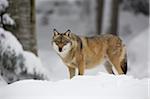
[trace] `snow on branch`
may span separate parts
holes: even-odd
[[[15,23],[13,19],[11,18],[9,14],[5,14],[2,16],[3,24],[6,25],[15,25]]]
[[[28,79],[36,79],[45,80],[49,80],[49,75],[45,68],[43,66],[39,58],[32,53],[30,52],[24,51],[21,44],[20,43],[13,34],[7,31],[2,28],[0,28],[0,73],[4,75],[1,75],[7,83],[11,83],[17,81],[17,80]]]
[[[7,9],[9,5],[7,0],[0,0],[0,14],[6,11],[6,7]]]
[[[9,5],[7,0],[0,0],[0,27],[3,27],[4,29],[5,25],[15,25],[15,22],[14,21],[7,12],[7,9]]]

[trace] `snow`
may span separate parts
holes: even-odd
[[[49,81],[27,80],[19,81],[1,88],[0,91],[0,97],[3,97],[3,99],[26,99],[24,98],[31,99],[50,99],[51,97],[55,97],[51,99],[76,99],[75,97],[79,97],[77,99],[88,99],[84,97],[93,97],[89,99],[102,99],[100,98],[107,99],[148,99],[148,88],[147,90],[148,84],[148,79],[145,79],[139,80],[132,77],[123,75],[117,76],[112,75],[103,73],[99,73],[99,75],[93,76],[77,76],[70,80],[64,79],[66,80],[62,80],[55,82]],[[98,97],[96,98],[92,98],[94,97]]]
[[[7,84],[5,80],[0,76],[0,87],[6,86]]]
[[[0,17],[0,26],[7,25],[15,25],[15,23],[13,19],[11,18],[9,14],[7,14],[7,9],[9,5],[8,1],[6,0],[0,0],[0,14],[2,18],[2,21]],[[2,25],[2,23],[3,23],[3,24]]]
[[[11,83],[18,80],[27,79],[34,79],[32,78],[39,79],[48,80],[50,79],[49,76],[48,72],[43,66],[39,58],[32,53],[27,51],[23,50],[22,45],[20,43],[13,34],[1,28],[0,29],[0,73],[4,74],[2,76],[7,83]]]
[[[32,74],[37,73],[40,75],[43,75],[45,79],[49,80],[51,78],[47,75],[49,75],[48,71],[44,68],[43,69],[43,65],[41,61],[41,60],[32,53],[30,52],[25,51],[23,52],[23,56],[25,59],[25,63],[24,61],[25,67],[26,69],[28,74]]]
[[[147,29],[145,30],[140,33],[139,34],[139,35],[132,39],[130,43],[129,43],[127,47],[128,53],[128,61],[130,68],[129,66],[129,70],[128,74],[133,75],[136,77],[140,78],[149,77],[150,77],[150,75],[148,75],[148,68],[150,68],[150,64],[149,66],[148,63],[150,60],[148,60],[148,45],[150,42],[148,40],[150,34],[149,29]]]
[[[15,25],[15,23],[13,19],[11,18],[9,14],[4,14],[3,17],[3,23],[6,24],[11,25]]]
[[[7,0],[0,0],[0,13],[5,11],[8,6],[9,5]]]
[[[49,70],[51,80],[53,81],[57,81],[62,79],[69,78],[67,67],[64,65],[60,58],[56,53],[56,52],[49,50],[51,51],[47,50],[39,50],[39,55],[41,59],[42,63],[43,61],[43,66],[46,66],[44,67],[48,69],[46,70]],[[51,56],[53,57],[48,57]]]
[[[12,51],[16,52],[16,55],[18,55],[23,52],[23,49],[21,43],[20,45],[20,41],[19,43],[15,36],[10,33],[10,32],[5,30],[2,28],[0,28],[0,47],[1,55],[2,53],[7,51],[8,52],[14,52]]]

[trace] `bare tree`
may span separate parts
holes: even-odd
[[[9,8],[11,9],[8,9],[9,12],[14,20],[15,20],[16,24],[15,26],[10,28],[10,26],[8,29],[13,32],[15,36],[16,36],[23,46],[24,49],[32,52],[36,54],[37,54],[37,44],[36,40],[35,25],[35,0],[8,0],[9,2],[10,7]]]
[[[97,0],[97,13],[96,17],[97,15],[96,20],[96,26],[97,34],[101,34],[102,30],[102,26],[103,14],[103,8],[104,0]]]
[[[113,35],[118,35],[117,31],[118,27],[118,18],[119,4],[119,0],[105,0],[105,8],[104,6],[105,10],[104,15],[103,28],[103,32],[108,33],[115,34]]]
[[[111,15],[110,19],[111,17],[110,22],[111,26],[110,27],[108,30],[108,32],[113,34],[116,35],[118,34],[118,30],[117,32],[118,26],[118,14],[119,4],[119,0],[113,0],[111,8]]]

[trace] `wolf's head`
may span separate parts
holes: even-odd
[[[71,34],[72,35],[70,30],[69,29],[65,32],[64,33],[60,33],[55,29],[54,28],[53,33],[54,33],[52,43],[53,47],[56,51],[61,57],[65,57],[72,48],[72,44],[73,42],[71,38]]]

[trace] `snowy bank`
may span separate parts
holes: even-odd
[[[150,33],[149,30],[150,26],[149,28],[143,31],[136,36],[137,37],[132,38],[132,39],[128,45],[127,43],[128,59],[128,74],[130,75],[134,75],[134,77],[142,78],[149,77],[150,77],[148,74],[148,68],[150,68],[150,64],[149,66],[148,63],[150,60],[148,59],[148,55],[149,51],[148,53],[149,50],[148,49],[149,45],[148,44],[150,43],[149,38]]]
[[[19,81],[1,88],[0,89],[0,98],[7,99],[85,99],[83,98],[88,99],[148,99],[148,79],[143,79],[141,80],[133,78],[132,77],[123,75],[119,76],[109,75],[111,74],[100,73],[99,75],[95,76],[77,76],[70,80],[63,80],[55,82],[48,81],[32,80],[27,80]]]

